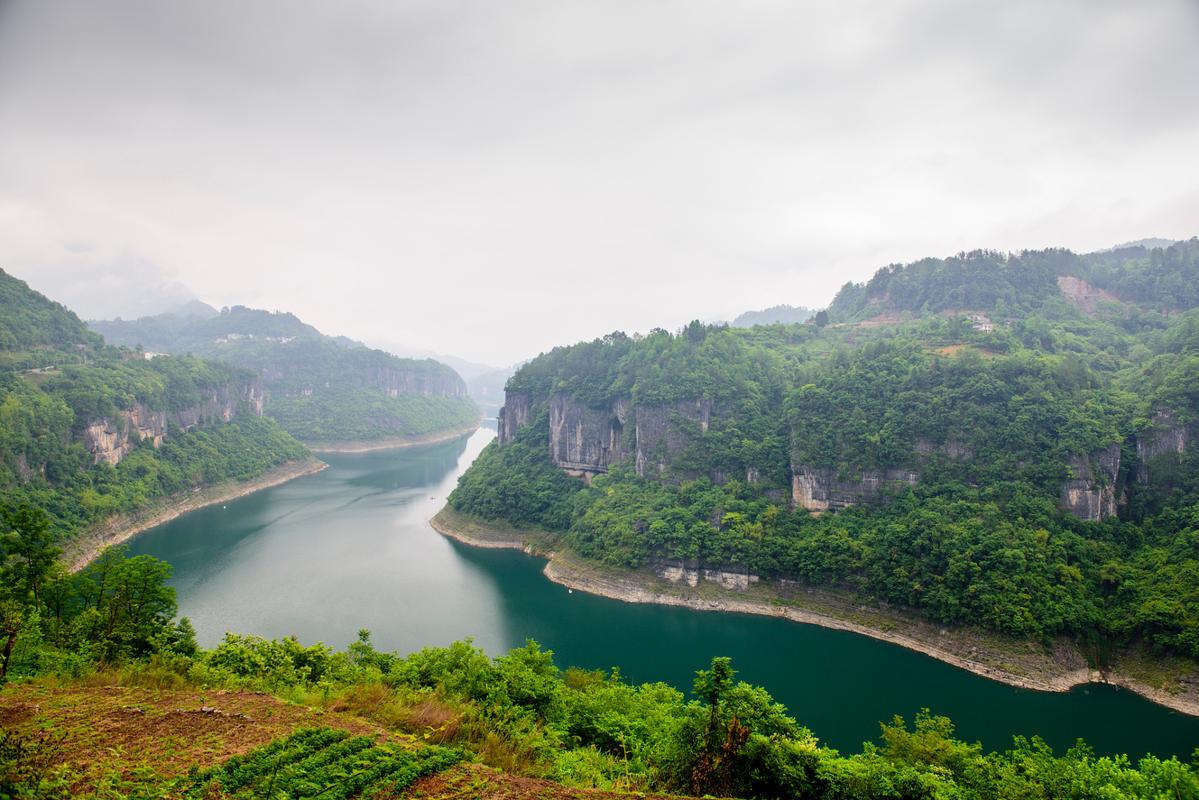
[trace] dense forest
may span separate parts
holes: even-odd
[[[0,488],[5,509],[27,504],[47,511],[55,537],[66,537],[113,514],[139,511],[168,496],[228,480],[247,480],[285,462],[309,458],[307,450],[271,420],[258,416],[259,379],[251,371],[193,357],[145,358],[139,353],[107,345],[71,312],[30,289],[22,282],[0,271],[0,325],[4,335],[0,351]]]
[[[737,329],[693,323],[677,333],[616,334],[542,355],[520,369],[509,382],[499,437],[463,476],[449,503],[460,512],[560,534],[565,545],[588,558],[631,569],[674,563],[732,568],[839,590],[945,623],[974,625],[1020,638],[1074,637],[1100,663],[1112,649],[1134,645],[1199,658],[1199,455],[1194,444],[1199,418],[1199,311],[1176,281],[1198,285],[1199,239],[1160,249],[1133,248],[1082,256],[1058,250],[1014,254],[976,253],[885,268],[866,284],[845,286],[825,316],[808,324]]]
[[[78,763],[58,755],[64,742],[19,715],[0,736],[0,794],[7,797],[158,797],[395,796],[417,779],[470,758],[512,774],[550,779],[564,786],[759,798],[1143,798],[1199,796],[1199,774],[1175,758],[1097,757],[1083,742],[1057,755],[1041,739],[1017,737],[1006,752],[984,753],[980,746],[955,739],[952,721],[923,712],[910,723],[895,717],[856,755],[830,749],[763,689],[738,680],[730,659],[717,657],[696,673],[690,697],[663,683],[629,684],[615,671],[561,670],[535,641],[493,659],[468,641],[402,655],[376,650],[365,630],[345,650],[232,634],[211,651],[199,649],[187,619],[177,621],[169,565],[148,556],[128,557],[114,549],[76,575],[61,571],[43,513],[23,506],[4,515],[0,537],[1,681],[18,681],[46,692],[79,684],[149,690],[191,691],[201,700],[248,688],[323,709],[326,724],[347,713],[412,737],[398,745],[328,727],[304,729],[201,769],[181,770],[172,749],[140,758],[137,770]],[[152,707],[129,709],[161,727],[159,736],[171,736],[171,715],[154,716]],[[85,719],[90,709],[73,708],[72,716]],[[125,754],[114,747],[110,760],[121,762]],[[224,713],[207,706],[194,713]],[[486,777],[475,771],[473,785]]]
[[[291,314],[235,306],[210,313],[170,313],[134,320],[94,321],[88,324],[112,343],[146,351],[203,356],[256,372],[262,378],[265,392],[265,413],[298,439],[313,444],[420,437],[469,427],[477,421],[478,409],[466,394],[466,385],[452,368],[431,359],[403,359],[343,337],[328,337]]]

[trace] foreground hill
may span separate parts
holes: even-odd
[[[340,337],[328,337],[289,313],[274,313],[235,305],[211,316],[167,314],[130,321],[95,321],[88,324],[114,343],[153,352],[200,355],[252,370],[261,377],[264,389],[264,412],[297,438],[313,446],[330,448],[361,447],[417,441],[463,432],[477,424],[478,410],[467,394],[466,385],[453,369],[431,359],[403,359]]]
[[[460,516],[552,532],[561,546],[600,564],[645,572],[694,592],[706,581],[736,593],[765,582],[787,597],[794,587],[820,588],[844,594],[847,607],[866,602],[942,626],[971,626],[1022,642],[1072,642],[1080,667],[1144,664],[1171,654],[1183,659],[1182,678],[1199,655],[1199,559],[1190,544],[1199,534],[1199,310],[1199,297],[1177,288],[1180,281],[1196,287],[1198,240],[1163,250],[1139,248],[1081,257],[1060,250],[1007,256],[976,254],[882,269],[868,284],[846,286],[828,312],[831,323],[734,329],[691,325],[675,335],[661,330],[634,337],[619,334],[547,353],[520,368],[508,384],[497,438],[462,478],[449,503]],[[1148,679],[1160,689],[1194,695],[1194,685],[1158,676]],[[1113,299],[1084,303],[1100,286],[1110,287]]]
[[[77,538],[90,528],[121,515],[143,514],[217,485],[288,476],[319,467],[302,445],[262,414],[263,392],[261,380],[251,371],[192,357],[146,359],[140,354],[106,345],[66,308],[29,289],[26,284],[0,271],[0,487],[5,511],[24,503],[48,510],[57,536]]]
[[[979,746],[954,739],[951,721],[922,713],[911,727],[896,717],[857,755],[830,750],[760,688],[738,681],[727,658],[696,674],[694,700],[663,684],[628,685],[615,673],[561,670],[533,643],[492,660],[466,642],[401,657],[375,651],[364,638],[342,653],[280,641],[230,636],[216,651],[189,653],[176,649],[72,679],[42,677],[0,689],[0,796],[50,798],[397,798],[510,798],[524,800],[613,800],[676,794],[751,798],[1009,800],[1020,798],[1194,798],[1199,792],[1195,769],[1176,759],[1097,757],[1082,744],[1057,756],[1038,739],[1017,739],[1009,752],[985,754]]]

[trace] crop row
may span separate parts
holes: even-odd
[[[369,737],[352,737],[346,732],[326,728],[302,729],[288,737],[230,759],[217,767],[190,775],[183,795],[191,800],[200,800],[218,793],[235,798],[313,798],[319,800],[340,800],[356,797],[370,790],[387,789],[399,792],[421,777],[441,771],[459,762],[464,755],[459,750],[430,746],[408,749],[392,744],[379,744]]]

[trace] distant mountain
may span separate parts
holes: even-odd
[[[401,358],[344,337],[327,336],[290,313],[233,306],[207,316],[167,313],[135,320],[92,321],[89,326],[113,342],[158,353],[194,353],[253,370],[262,376],[266,393],[266,413],[303,442],[325,445],[425,438],[470,427],[477,420],[478,409],[467,395],[466,382],[450,367],[434,360]]]
[[[1148,250],[1155,249],[1164,249],[1178,243],[1181,240],[1176,240],[1161,238],[1145,238],[1129,242],[1116,245],[1103,252],[1108,252],[1132,248],[1143,248]]]
[[[747,311],[736,317],[731,323],[732,327],[744,328],[758,325],[781,324],[797,324],[805,322],[815,315],[816,311],[805,307],[795,307],[788,305],[779,305],[761,310]]]

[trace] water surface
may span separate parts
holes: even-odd
[[[878,736],[878,722],[899,713],[910,718],[922,707],[952,717],[962,738],[981,741],[988,749],[1008,749],[1013,734],[1040,735],[1061,752],[1082,736],[1100,752],[1189,756],[1199,744],[1199,721],[1110,686],[1087,686],[1062,695],[1021,690],[968,673],[914,652],[866,637],[771,618],[626,603],[566,590],[541,576],[542,562],[518,552],[470,548],[444,538],[427,526],[461,473],[494,434],[486,428],[460,441],[417,449],[325,457],[330,469],[232,502],[196,511],[135,538],[131,551],[151,554],[173,563],[181,615],[190,616],[202,645],[216,645],[227,630],[273,637],[293,634],[306,643],[320,641],[341,648],[368,627],[378,648],[407,652],[468,637],[494,655],[532,638],[555,651],[558,665],[619,669],[635,682],[662,680],[687,690],[694,672],[716,655],[730,655],[742,679],[764,686],[825,743],[851,753]]]

